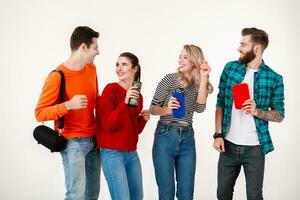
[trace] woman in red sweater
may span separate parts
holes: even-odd
[[[139,159],[136,149],[137,149],[138,136],[142,131],[146,123],[150,118],[150,114],[149,110],[142,110],[143,106],[143,99],[141,94],[132,86],[133,82],[140,80],[140,67],[138,58],[134,54],[127,52],[120,54],[116,64],[116,73],[119,79],[119,83],[109,83],[104,89],[101,98],[101,102],[98,104],[97,109],[98,123],[99,127],[97,131],[97,143],[99,148],[101,148],[101,159],[104,175],[105,175],[110,192],[112,200],[139,200],[143,199],[143,191],[141,165]],[[128,103],[130,98],[138,99],[138,106],[130,106]]]

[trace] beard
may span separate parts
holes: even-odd
[[[239,57],[239,61],[244,64],[248,64],[250,62],[254,59],[255,59],[256,55],[255,56],[254,51],[253,47],[250,51],[246,52],[245,52],[243,56],[242,55]]]

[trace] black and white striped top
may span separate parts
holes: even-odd
[[[199,113],[204,112],[205,108],[206,108],[206,104],[201,104],[197,103],[198,90],[195,84],[189,84],[185,89],[181,88],[180,89],[180,84],[176,73],[170,73],[172,74],[167,74],[159,83],[157,87],[151,103],[151,106],[156,105],[162,107],[166,107],[168,106],[168,102],[173,92],[183,92],[185,97],[185,118],[181,119],[175,118],[174,119],[172,115],[160,116],[160,121],[182,121],[190,123],[194,122],[193,121],[193,114],[195,111]]]

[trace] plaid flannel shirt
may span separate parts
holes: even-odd
[[[256,104],[256,108],[263,110],[268,111],[269,109],[278,111],[283,118],[285,114],[284,105],[284,89],[283,80],[282,76],[275,72],[263,62],[262,63],[258,70],[254,75],[254,100]],[[222,132],[225,137],[228,132],[231,121],[231,114],[233,102],[232,91],[232,85],[243,82],[246,72],[246,65],[238,61],[234,61],[226,64],[222,73],[219,84],[219,92],[217,96],[217,101],[216,106],[223,109]],[[268,121],[263,120],[256,117],[254,117],[256,128],[261,149],[264,154],[271,152],[274,148],[269,131],[268,125]]]

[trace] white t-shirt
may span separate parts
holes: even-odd
[[[234,105],[232,106],[231,121],[231,122],[228,134],[226,135],[225,139],[235,144],[240,145],[248,145],[250,146],[259,145],[259,142],[255,124],[254,117],[250,114],[246,114],[245,111],[236,109]],[[254,83],[254,73],[258,70],[248,69],[247,69],[245,77],[243,81],[243,83],[247,83],[249,87],[250,97],[252,99],[253,99]]]

